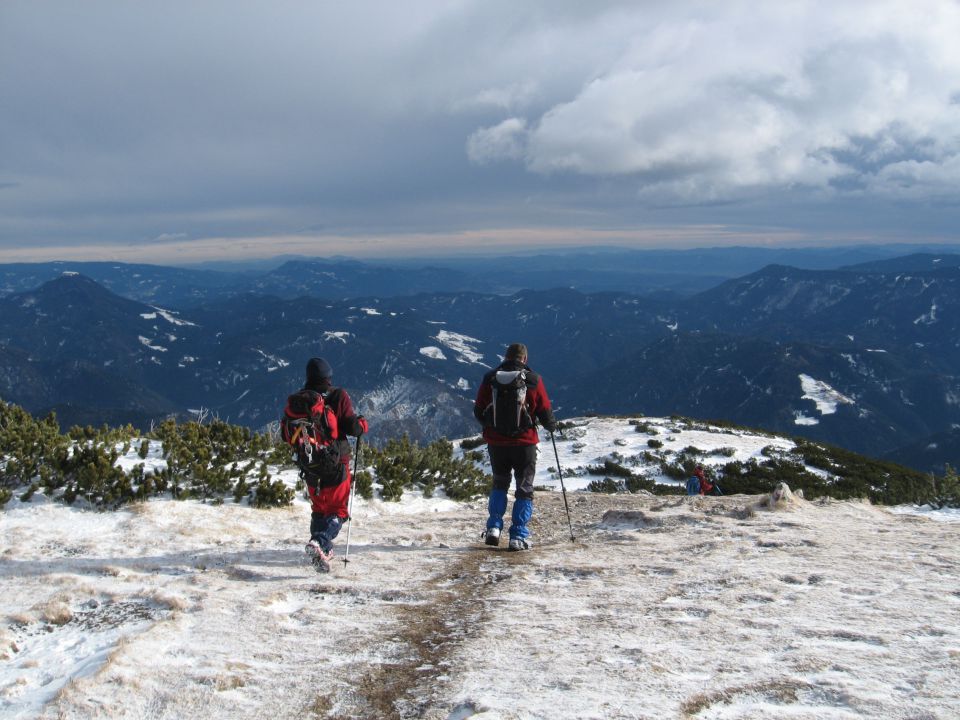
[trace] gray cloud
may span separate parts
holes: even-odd
[[[925,227],[956,228],[954,200],[960,183],[960,48],[960,8],[949,0],[789,3],[468,1],[462,2],[64,2],[11,0],[0,7],[0,245],[140,242],[164,238],[285,236],[321,226],[331,234],[450,231],[498,227],[605,227],[708,222],[746,227],[777,224],[821,235],[833,228],[891,228],[884,204],[895,200],[901,229],[910,230],[912,203],[923,210]]]

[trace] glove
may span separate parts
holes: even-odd
[[[369,429],[368,423],[365,418],[361,415],[362,416],[358,416],[357,420],[360,430],[360,434],[366,434]]]
[[[544,428],[551,433],[555,433],[558,428],[558,423],[554,420],[544,424]]]

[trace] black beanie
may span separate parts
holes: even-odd
[[[332,378],[333,372],[331,367],[328,362],[321,358],[311,358],[306,367],[306,380],[307,384],[321,384],[323,380],[328,380]]]

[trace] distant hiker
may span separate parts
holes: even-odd
[[[557,425],[543,381],[527,364],[528,355],[526,345],[514,343],[507,348],[503,362],[484,376],[475,400],[474,415],[483,426],[483,437],[487,441],[494,483],[487,503],[489,514],[484,535],[486,545],[498,546],[503,525],[512,473],[516,481],[515,497],[509,534],[509,550],[529,550],[531,546],[528,524],[533,514],[533,487],[539,439],[537,420],[550,432],[555,432]]]
[[[311,358],[306,367],[306,381],[303,388],[289,397],[282,422],[284,439],[296,447],[298,464],[307,486],[311,504],[310,540],[304,549],[318,572],[328,572],[333,554],[332,544],[348,515],[351,476],[349,464],[351,450],[347,435],[359,437],[368,431],[368,423],[362,416],[355,414],[352,402],[346,391],[332,386],[332,367],[323,358]]]
[[[721,495],[721,493],[718,486],[708,478],[702,465],[697,465],[695,469],[694,474],[699,483],[699,495]]]

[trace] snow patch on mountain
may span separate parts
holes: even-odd
[[[346,344],[348,338],[352,337],[352,333],[345,331],[325,331],[322,339],[331,341],[336,340]]]
[[[838,404],[854,404],[853,400],[839,392],[823,381],[817,380],[808,375],[800,373],[799,378],[803,392],[802,399],[811,400],[815,403],[817,409],[822,416],[836,413]]]
[[[144,336],[138,336],[139,342],[149,349],[160,352],[167,352],[168,348],[150,343],[156,342]]]
[[[420,354],[429,358],[437,360],[445,360],[447,359],[440,348],[433,346],[426,346],[419,349]]]
[[[934,301],[931,306],[930,310],[913,321],[916,326],[918,324],[931,325],[937,322],[937,313],[938,307],[936,302]]]
[[[445,330],[441,330],[435,337],[441,344],[456,353],[458,362],[473,364],[482,364],[483,354],[476,349],[473,345],[484,342],[482,340],[458,333]]]
[[[794,423],[801,426],[813,426],[819,424],[819,420],[806,415],[801,411],[794,411],[795,418]]]
[[[253,348],[255,352],[261,355],[268,363],[267,372],[273,372],[283,368],[289,366],[290,362],[285,359],[279,357],[268,353],[258,348]]]
[[[197,327],[196,323],[184,320],[180,318],[176,317],[177,313],[154,306],[154,312],[148,313],[141,313],[140,317],[147,320],[155,320],[158,316],[170,323],[177,326],[190,326]]]

